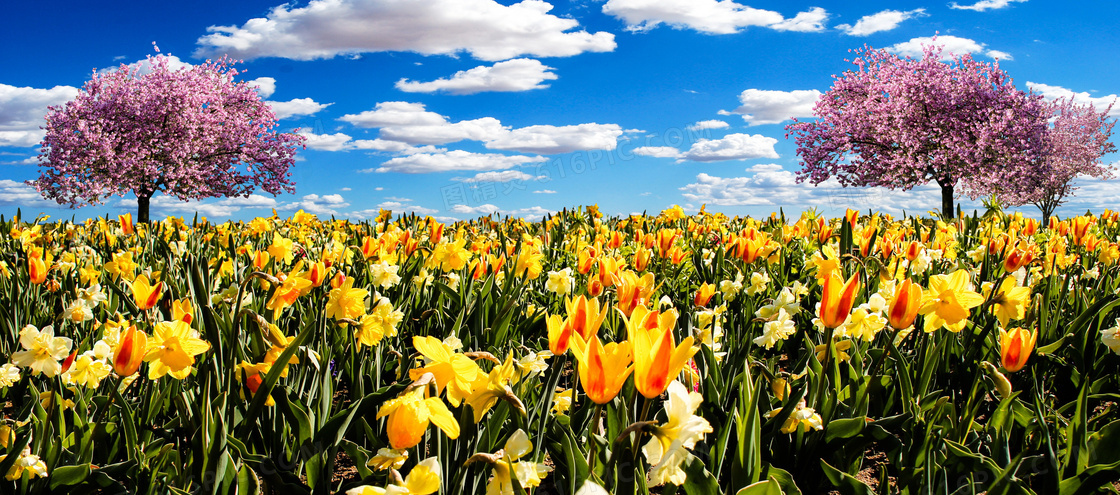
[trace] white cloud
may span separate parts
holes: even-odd
[[[633,153],[638,155],[655,157],[660,158],[680,158],[684,155],[677,148],[665,146],[647,146],[643,147],[634,148]]]
[[[574,151],[599,149],[610,150],[617,146],[617,138],[625,132],[616,124],[589,123],[565,126],[537,125],[514,129],[502,125],[499,120],[489,117],[461,121],[452,123],[445,116],[426,110],[424,104],[397,101],[378,103],[374,109],[355,114],[344,115],[341,120],[360,127],[380,127],[380,138],[412,144],[443,144],[466,140],[481,141],[489,149],[507,150],[528,153],[556,154]]]
[[[907,11],[886,10],[873,14],[861,17],[854,25],[843,24],[835,26],[836,28],[851,36],[865,36],[879,32],[893,30],[902,22],[909,19],[922,16],[926,16],[925,9],[921,8],[913,10]]]
[[[194,201],[181,201],[173,196],[161,194],[151,198],[149,206],[151,218],[155,219],[161,216],[192,216],[196,213],[201,216],[212,217],[229,217],[243,209],[250,208],[278,208],[278,203],[274,198],[253,194],[247,197],[233,197],[216,200]],[[119,200],[116,205],[120,208],[135,211],[137,207],[137,201],[135,197],[127,197]]]
[[[994,50],[985,50],[986,45],[970,39],[947,35],[932,37],[917,37],[905,42],[898,43],[887,48],[887,50],[898,55],[919,58],[923,56],[923,46],[936,44],[944,47],[942,54],[942,60],[947,61],[951,59],[951,55],[978,54],[1003,60],[1012,60],[1011,55],[1005,52]]]
[[[502,170],[530,163],[546,162],[546,158],[538,156],[534,157],[517,155],[510,155],[483,153],[474,153],[461,150],[453,150],[443,153],[423,153],[393,158],[383,163],[379,167],[361,170],[362,173],[378,172],[423,173],[473,170],[479,171]]]
[[[750,125],[775,124],[794,118],[812,117],[813,113],[813,107],[822,94],[817,90],[796,90],[788,92],[782,91],[746,89],[739,96],[741,105],[732,112],[740,115]]]
[[[33,187],[23,183],[5,179],[0,179],[0,205],[7,206],[16,206],[31,209],[54,208],[60,208],[59,204],[53,201],[44,199],[40,193]]]
[[[258,77],[258,78],[248,81],[248,85],[257,87],[257,92],[261,98],[266,98],[270,96],[275,92],[276,86],[276,82],[275,78],[269,77]]]
[[[545,176],[536,176],[515,170],[507,170],[503,171],[495,171],[479,173],[472,177],[468,178],[459,178],[451,179],[467,183],[494,182],[531,181],[547,177]]]
[[[38,146],[45,137],[45,131],[41,130],[11,131],[4,131],[0,130],[0,147],[25,147]]]
[[[364,111],[358,114],[347,114],[338,119],[356,126],[366,128],[397,126],[443,125],[448,122],[446,117],[426,110],[424,104],[399,101],[378,102],[373,110]]]
[[[352,188],[348,187],[344,187],[339,189],[341,191],[347,192],[352,190]]]
[[[373,0],[361,2],[348,0],[314,0],[302,8],[287,4],[274,7],[265,18],[252,18],[240,26],[210,26],[208,34],[199,38],[196,56],[209,57],[225,54],[238,58],[279,57],[300,60],[308,60],[383,51],[410,51],[428,55],[467,52],[479,60],[498,61],[525,55],[542,57],[571,56],[586,52],[610,52],[616,47],[613,34],[606,32],[591,33],[578,29],[578,20],[548,14],[553,5],[541,0],[527,0],[507,6],[492,0],[443,0],[411,1]]]
[[[49,89],[26,87],[18,87],[0,83],[0,146],[26,147],[39,145],[46,133],[39,128],[45,124],[45,117],[49,106],[61,105],[77,96],[78,88],[60,85]]]
[[[295,116],[312,115],[334,103],[319,103],[310,98],[298,98],[286,102],[272,101],[265,101],[271,107],[277,119],[283,119]]]
[[[617,138],[623,134],[622,128],[616,124],[583,123],[583,124],[563,126],[537,125],[514,129],[486,141],[485,146],[491,149],[508,150],[529,153],[554,154],[565,153],[580,150],[613,150],[617,145]]]
[[[727,128],[731,126],[726,122],[719,120],[708,120],[704,121],[700,121],[687,127],[687,130],[696,131],[698,130]]]
[[[183,61],[174,55],[169,53],[153,55],[153,58],[158,57],[166,58],[168,67],[172,71],[177,71],[181,69],[193,67],[194,65]],[[152,72],[152,65],[148,57],[129,64],[123,64],[133,69],[135,74],[140,76],[148,74]],[[105,73],[119,70],[121,66],[117,66],[100,69],[98,73]]]
[[[971,10],[979,12],[1004,8],[1015,2],[1024,2],[1028,0],[981,0],[974,4],[970,5],[961,5],[956,2],[951,2],[948,6],[953,9]]]
[[[816,186],[796,183],[795,174],[774,165],[749,169],[754,175],[727,178],[701,173],[697,175],[696,181],[680,188],[683,197],[691,202],[725,206],[763,206],[788,208],[809,207],[874,209],[894,214],[905,211],[919,213],[940,208],[940,188],[935,184],[923,186],[907,191],[894,191],[882,188],[843,188],[834,180],[827,181]]]
[[[409,81],[408,79],[400,79],[394,86],[401,91],[426,93],[443,92],[459,95],[473,94],[483,92],[513,92],[547,88],[548,84],[541,84],[547,80],[554,80],[559,77],[550,71],[555,69],[544,65],[539,60],[520,58],[497,63],[492,66],[480,66],[464,71],[459,71],[449,78],[442,78],[428,82]]]
[[[325,134],[316,134],[306,130],[302,130],[298,133],[306,138],[305,145],[310,149],[324,151],[340,151],[350,149],[354,146],[351,137],[343,133]]]
[[[823,22],[828,16],[822,8],[814,8],[787,20],[779,12],[757,9],[736,3],[731,0],[610,0],[603,6],[602,11],[627,23],[627,31],[642,32],[651,30],[663,23],[678,29],[687,28],[710,34],[729,34],[738,32],[742,28],[756,26],[788,31],[823,31]]]
[[[375,209],[364,210],[357,215],[351,214],[351,216],[356,216],[364,218],[369,217],[376,217],[381,209],[391,210],[398,213],[403,212],[410,212],[425,215],[436,214],[439,210],[424,207],[417,205],[409,204],[399,201],[386,201],[377,205]]]
[[[318,215],[339,215],[338,210],[349,206],[350,204],[339,194],[320,195],[316,194],[309,194],[302,197],[300,201],[291,202],[278,209],[289,210],[293,210],[302,209],[306,212]]]
[[[496,213],[506,216],[519,217],[530,219],[538,219],[548,214],[554,214],[557,210],[548,209],[538,206],[510,210],[506,210],[492,204],[485,204],[473,207],[459,204],[451,207],[451,213],[475,216],[488,215]]]
[[[1077,103],[1082,105],[1089,104],[1093,105],[1098,111],[1102,111],[1110,105],[1114,103],[1119,103],[1117,94],[1112,94],[1100,97],[1093,97],[1087,92],[1075,92],[1067,88],[1028,81],[1026,84],[1029,89],[1038,94],[1041,94],[1046,100],[1053,100],[1061,98],[1070,99]],[[1109,113],[1110,117],[1120,117],[1120,104],[1113,106]]]
[[[816,7],[812,7],[809,11],[798,13],[795,17],[769,26],[770,28],[781,31],[806,32],[819,32],[825,29],[824,23],[826,22],[829,16],[824,8]]]
[[[558,192],[554,190],[544,189],[542,190],[536,190],[532,192],[535,194],[555,194]]]
[[[742,160],[756,158],[780,158],[773,146],[778,142],[775,138],[767,137],[762,135],[734,134],[728,134],[724,138],[715,140],[701,139],[694,143],[681,159],[686,160],[703,162],[733,160]]]

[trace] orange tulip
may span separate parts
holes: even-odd
[[[597,278],[593,278],[588,281],[587,286],[587,295],[592,297],[596,297],[602,294],[604,290],[603,283]]]
[[[589,399],[598,404],[605,404],[611,401],[619,392],[634,368],[632,363],[631,344],[627,341],[620,343],[611,342],[603,347],[597,335],[592,335],[589,341],[584,341],[576,334],[576,345],[571,347],[579,365],[580,383]]]
[[[566,299],[566,306],[568,317],[568,323],[574,333],[578,333],[585,341],[589,339],[591,335],[596,334],[604,321],[608,313],[606,306],[601,308],[597,299],[593,297],[589,299],[581,295],[574,300],[570,298]]]
[[[313,287],[320,287],[325,280],[327,275],[327,269],[324,262],[318,262],[311,265],[306,278],[311,281]]]
[[[650,262],[652,253],[649,249],[640,246],[634,253],[634,260],[633,267],[637,272],[645,271]]]
[[[77,356],[77,349],[75,349],[70,355],[65,358],[61,364],[61,372],[66,373],[72,366]]]
[[[716,291],[715,285],[708,283],[703,283],[694,296],[694,306],[707,306]]]
[[[919,285],[913,283],[911,279],[907,278],[897,287],[894,299],[891,302],[888,311],[888,319],[892,327],[900,330],[908,328],[912,326],[921,305],[923,291]]]
[[[1027,333],[1025,329],[1017,327],[1007,331],[1000,329],[1000,337],[1001,359],[1003,367],[1009,372],[1015,372],[1021,370],[1025,365],[1036,343],[1038,333],[1034,332]]]
[[[172,301],[172,319],[182,321],[188,324],[192,323],[194,308],[188,297],[181,300]]]
[[[625,321],[630,341],[633,345],[635,386],[642,395],[651,400],[662,394],[681,371],[690,358],[697,352],[698,348],[693,347],[693,336],[686,337],[679,345],[675,345],[673,332],[678,315],[676,311],[672,310],[662,313],[656,310],[648,310],[644,305],[637,307]]]
[[[917,241],[910,241],[907,245],[905,250],[905,254],[906,258],[910,261],[914,261],[921,252],[922,248],[921,244]]]
[[[546,320],[549,342],[549,348],[553,355],[560,356],[567,352],[572,334],[572,327],[559,315],[549,315]]]
[[[132,290],[138,309],[143,311],[154,307],[160,298],[163,290],[163,282],[151,285],[146,275],[140,274],[132,283]]]
[[[46,279],[48,270],[44,261],[41,257],[34,255],[28,256],[28,269],[31,282],[35,284],[42,284]]]
[[[133,224],[132,217],[131,213],[127,213],[122,215],[118,215],[118,219],[123,233],[126,235],[130,235],[134,233],[135,229]]]
[[[143,331],[137,330],[134,325],[130,325],[126,330],[124,330],[114,351],[113,367],[115,372],[122,377],[130,376],[136,373],[143,361],[147,344],[147,336]]]
[[[852,308],[856,293],[861,285],[857,274],[853,274],[845,283],[839,273],[833,272],[829,278],[825,279],[819,311],[819,317],[824,326],[831,329],[841,326],[847,318]]]
[[[1033,260],[1035,255],[1033,251],[1028,249],[1011,248],[1004,259],[1004,267],[1007,272],[1013,272],[1024,266],[1030,264]]]
[[[859,217],[859,210],[846,209],[845,217],[851,229],[854,230],[856,226],[856,223]]]

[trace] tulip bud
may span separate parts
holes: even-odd
[[[117,346],[114,350],[113,369],[119,376],[124,377],[130,376],[136,373],[139,369],[144,357],[147,344],[147,336],[144,332],[137,330],[134,325],[130,325],[122,334]]]
[[[922,294],[921,287],[914,283],[908,278],[898,285],[894,299],[892,300],[888,310],[888,318],[891,325],[895,328],[900,330],[908,328],[911,326],[916,318],[918,310],[921,304]]]

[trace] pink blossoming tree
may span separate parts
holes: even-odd
[[[786,127],[787,137],[794,134],[803,166],[797,179],[818,184],[834,176],[842,186],[877,186],[905,190],[934,181],[942,188],[942,215],[954,215],[954,194],[959,188],[974,198],[989,193],[988,187],[995,182],[1017,180],[1031,172],[1020,164],[1032,161],[1039,155],[1048,112],[1040,97],[1017,90],[998,64],[979,63],[968,55],[942,58],[942,46],[924,46],[922,59],[901,58],[888,52],[867,47],[856,51],[855,68],[834,79],[833,87],[819,99],[814,108],[815,121],[795,122]]]
[[[1022,180],[995,185],[991,188],[997,199],[1008,205],[1034,204],[1042,211],[1044,226],[1056,208],[1060,206],[1075,189],[1072,182],[1077,176],[1086,176],[1104,179],[1113,178],[1113,168],[1101,162],[1102,155],[1117,151],[1116,146],[1110,141],[1116,121],[1107,117],[1112,105],[1098,113],[1092,105],[1079,105],[1068,99],[1058,99],[1051,104],[1052,116],[1044,144],[1044,150],[1039,159],[1029,165],[1033,167],[1032,173],[1025,176]]]
[[[233,80],[239,74],[228,57],[172,71],[165,56],[148,57],[147,64],[123,65],[117,70],[94,74],[76,98],[62,106],[51,107],[46,117],[46,135],[40,146],[40,178],[30,182],[43,196],[74,207],[103,203],[106,197],[134,193],[138,201],[138,222],[148,222],[149,201],[158,190],[182,200],[198,200],[213,197],[248,196],[257,186],[274,195],[295,190],[289,176],[297,148],[303,146],[304,137],[294,134],[273,132],[277,119],[269,106],[263,102],[253,86]]]

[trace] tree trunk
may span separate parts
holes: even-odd
[[[138,203],[137,224],[145,224],[149,223],[149,206],[151,193],[137,193]]]
[[[954,187],[953,183],[943,184],[939,181],[942,191],[942,212],[943,218],[947,220],[955,217],[954,204]]]

